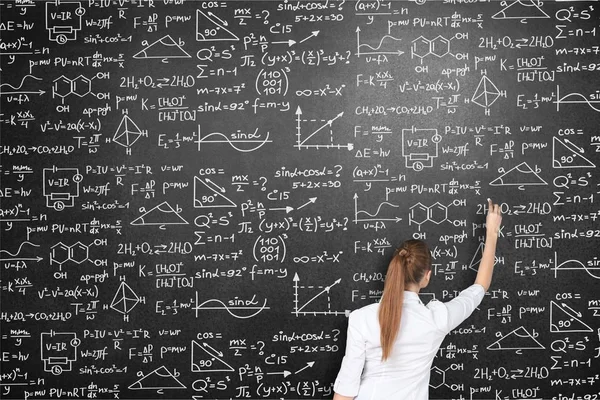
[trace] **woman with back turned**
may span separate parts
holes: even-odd
[[[407,240],[396,250],[388,268],[381,301],[361,308],[352,312],[349,317],[346,351],[334,387],[334,400],[358,399],[363,400],[415,400],[428,399],[430,369],[435,355],[445,336],[467,318],[480,303],[489,287],[492,278],[497,240],[502,218],[498,205],[488,199],[488,211],[486,219],[486,239],[483,254],[474,283],[449,302],[431,301],[425,307],[418,297],[419,290],[427,286],[431,276],[431,256],[426,243],[418,240]]]

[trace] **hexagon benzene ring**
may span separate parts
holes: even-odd
[[[80,264],[87,260],[89,256],[89,246],[82,243],[79,241],[69,246],[61,242],[59,242],[51,247],[50,258],[50,264],[56,263],[61,266],[66,262],[69,261],[75,262],[76,264]]]
[[[416,224],[420,226],[422,224],[428,221],[432,222],[438,225],[447,220],[447,206],[437,202],[430,206],[426,206],[419,202],[409,208],[409,221]]]

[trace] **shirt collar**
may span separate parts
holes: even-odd
[[[409,291],[405,290],[404,293],[404,301],[416,301],[420,302],[420,299],[418,294],[412,291]]]

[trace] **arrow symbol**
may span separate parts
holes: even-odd
[[[268,210],[277,211],[286,211],[286,213],[288,213],[294,210],[294,208],[290,206],[286,206],[286,207],[275,208],[271,208]]]
[[[215,353],[216,353],[218,357],[222,358],[224,355],[223,353],[215,349],[206,343],[204,342],[202,343],[204,347],[209,349]],[[213,356],[215,355],[213,354],[212,354]]]
[[[308,362],[307,365],[300,369],[295,372],[294,374],[296,374],[308,368],[313,367],[313,366],[315,362],[316,361],[310,361],[312,362]]]
[[[562,303],[562,305],[563,307],[568,309],[577,316],[577,317],[582,318],[582,314],[581,313],[576,311],[567,305],[568,304]]]
[[[321,31],[312,31],[312,34],[299,42],[299,43],[303,43],[304,42],[312,37],[316,37],[319,33]]]
[[[287,43],[289,47],[290,47],[296,43],[295,41],[290,39],[291,40],[283,41],[279,41],[271,42],[271,44],[285,44]]]
[[[205,180],[206,182],[211,184],[215,186],[223,193],[227,192],[226,191],[224,188],[218,185],[211,180],[207,178]]]
[[[309,204],[314,203],[317,199],[317,197],[313,197],[308,199],[310,200],[296,209],[298,210],[304,207]]]
[[[15,261],[19,260],[28,261],[36,261],[38,262],[42,260],[43,258],[39,256],[37,257],[27,258],[23,257],[7,258],[0,258],[0,261]]]
[[[565,142],[568,143],[577,149],[580,153],[584,153],[584,149],[574,144],[574,143],[567,139],[564,139]]]
[[[0,95],[5,94],[36,94],[41,95],[45,93],[46,92],[42,90],[39,90],[35,91],[4,91],[0,92]]]
[[[268,375],[284,375],[282,376],[286,377],[292,374],[291,372],[286,370],[287,371],[277,372],[271,372],[265,373]]]

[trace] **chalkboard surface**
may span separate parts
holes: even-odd
[[[595,399],[599,397],[600,319],[599,200],[600,126],[600,6],[597,1],[251,1],[56,1],[0,1],[1,119],[0,221],[1,323],[0,394],[7,399],[107,398],[132,399],[308,399],[329,398],[344,353],[348,312],[379,300],[388,262],[395,247],[406,238],[427,240],[434,259],[432,282],[420,298],[447,301],[473,282],[483,247],[487,196],[500,204],[504,215],[493,283],[478,310],[446,338],[431,368],[431,399]]]

